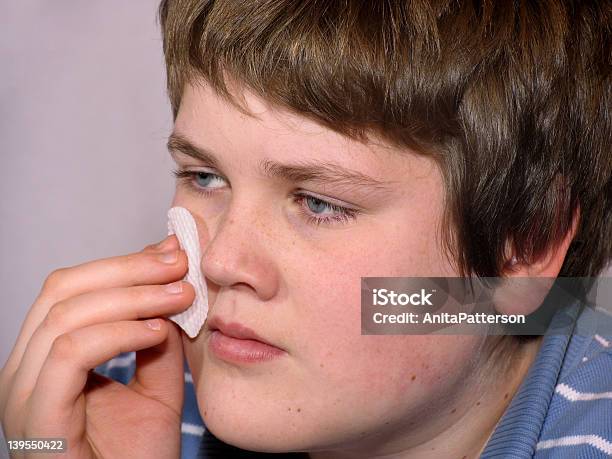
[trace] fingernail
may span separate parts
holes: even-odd
[[[160,330],[161,328],[161,321],[158,319],[150,319],[145,321],[145,325],[150,329],[155,330]]]
[[[177,294],[182,292],[182,283],[181,281],[177,281],[172,283],[171,283],[164,286],[166,292],[172,294]]]
[[[158,258],[161,262],[169,264],[173,264],[177,261],[178,257],[178,250],[173,250],[168,252],[164,252],[158,255]]]

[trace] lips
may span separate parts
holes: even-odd
[[[207,321],[207,328],[211,331],[208,342],[208,346],[211,352],[218,358],[227,362],[241,364],[249,364],[269,361],[281,357],[287,352],[267,341],[251,329],[237,322],[225,322],[215,315]]]

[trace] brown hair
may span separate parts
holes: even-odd
[[[445,244],[462,275],[501,276],[509,242],[517,256],[533,260],[562,239],[571,227],[573,213],[579,208],[580,222],[559,276],[597,276],[610,259],[612,248],[610,90],[609,70],[611,9],[610,2],[557,0],[473,1],[252,0],[248,1],[163,0],[159,8],[170,102],[176,120],[184,84],[202,79],[241,111],[246,111],[231,95],[225,81],[227,75],[264,99],[313,120],[350,138],[366,142],[370,133],[394,146],[407,147],[437,159],[446,182]]]

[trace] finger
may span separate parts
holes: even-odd
[[[178,260],[172,264],[165,263],[160,257],[162,252],[154,250],[152,246],[148,246],[142,252],[96,260],[71,267],[56,270],[47,277],[39,295],[23,323],[16,343],[2,371],[3,383],[7,383],[5,375],[13,375],[20,363],[28,343],[32,336],[47,314],[53,304],[70,297],[104,288],[123,287],[148,284],[165,284],[185,276],[188,267],[186,253],[180,249],[178,253]],[[166,249],[177,250],[179,245],[176,236],[172,235],[164,241]]]
[[[183,281],[176,281],[182,288],[182,292],[174,293],[166,290],[170,285],[151,285],[99,290],[69,298],[53,306],[28,343],[21,364],[15,374],[13,382],[14,386],[11,396],[26,398],[32,391],[41,368],[56,337],[74,330],[98,323],[106,323],[124,320],[132,320],[178,313],[184,310],[194,301],[195,291],[192,285]]]
[[[80,407],[83,411],[78,412],[77,400],[82,394],[87,382],[89,370],[121,353],[135,351],[157,345],[167,339],[168,329],[166,320],[157,318],[159,331],[148,327],[150,320],[142,321],[124,321],[91,325],[62,335],[56,339],[42,368],[29,404],[31,411],[28,415],[28,423],[26,430],[40,435],[68,433],[71,426],[83,426],[85,422],[77,416],[84,415],[84,407]]]
[[[156,250],[154,245],[149,245],[139,252],[93,260],[74,266],[59,269],[51,273],[45,281],[40,293],[41,298],[54,303],[62,299],[98,289],[137,285],[166,283],[167,279],[173,278],[184,267],[181,261],[186,261],[186,255],[178,246],[178,241],[173,234],[164,244],[165,250]],[[170,263],[164,261],[162,254],[167,253],[174,253],[178,250],[184,256]]]
[[[181,332],[175,324],[167,321],[168,335],[166,340],[159,344],[136,352],[136,367],[134,377],[127,385],[140,394],[160,401],[176,412],[179,417],[181,416],[184,396],[184,360],[181,336]]]

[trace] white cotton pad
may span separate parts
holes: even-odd
[[[205,279],[201,272],[201,252],[196,224],[194,218],[188,210],[182,207],[172,207],[168,212],[168,235],[176,234],[181,247],[186,253],[188,260],[188,271],[183,280],[192,284],[195,290],[195,300],[189,308],[182,312],[167,317],[182,328],[190,338],[196,337],[204,324],[208,311],[208,293]]]

